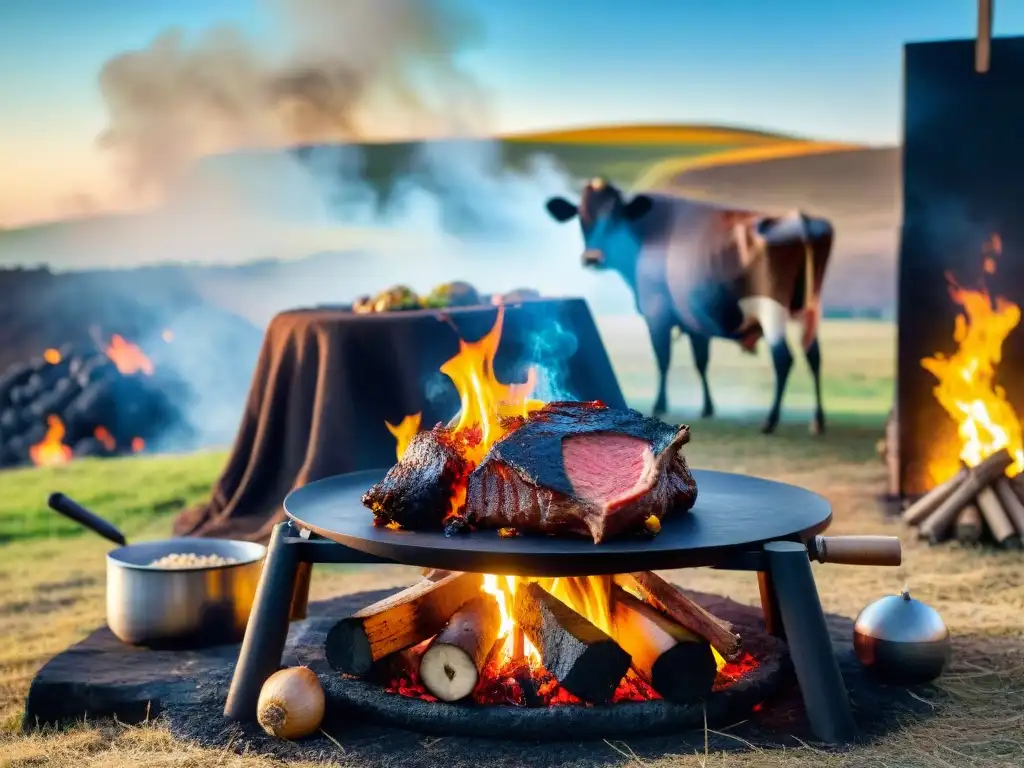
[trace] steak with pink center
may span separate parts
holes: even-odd
[[[518,532],[589,536],[597,543],[617,536],[645,531],[644,523],[651,515],[659,519],[672,511],[686,511],[694,505],[698,489],[679,449],[689,440],[689,428],[684,425],[673,426],[631,410],[609,409],[600,403],[554,402],[530,414],[523,423],[495,444],[481,463],[470,475],[464,519],[470,525],[485,528],[515,528]]]
[[[562,457],[566,474],[578,498],[605,507],[612,506],[616,500],[629,496],[640,482],[645,469],[654,463],[654,457],[649,444],[645,440],[621,434],[586,434],[568,436],[562,440]]]

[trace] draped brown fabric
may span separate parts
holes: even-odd
[[[276,316],[267,330],[235,443],[226,466],[207,503],[183,512],[174,523],[175,534],[267,540],[273,525],[283,518],[282,501],[292,489],[331,475],[394,464],[396,444],[384,421],[396,424],[406,415],[422,411],[423,428],[448,420],[458,409],[458,397],[450,381],[438,371],[441,365],[458,352],[459,339],[477,340],[493,327],[498,311],[491,306],[458,309],[357,315],[336,308],[290,311]],[[602,400],[612,407],[626,406],[587,304],[581,299],[533,301],[506,307],[501,343],[495,363],[496,374],[502,382],[523,381],[529,364],[540,365],[554,386],[553,396]]]

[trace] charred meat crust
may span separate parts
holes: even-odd
[[[439,424],[429,431],[421,432],[414,436],[401,460],[391,468],[382,480],[363,494],[361,501],[374,513],[376,525],[395,523],[408,530],[431,530],[440,528],[443,520],[450,510],[451,501],[457,488],[466,482],[472,465],[461,456],[455,437]]]

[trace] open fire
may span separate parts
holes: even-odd
[[[988,536],[1001,546],[1018,547],[1024,535],[1024,490],[1020,475],[1024,467],[1024,446],[1020,421],[1004,389],[995,382],[1005,340],[1021,321],[1021,309],[1017,304],[990,291],[986,280],[996,274],[1002,250],[1001,237],[993,234],[982,249],[982,276],[975,288],[963,287],[952,274],[946,274],[951,299],[962,310],[955,318],[953,337],[957,349],[949,356],[939,352],[921,360],[921,365],[938,379],[933,392],[938,402],[956,423],[959,445],[931,457],[928,469],[935,487],[903,512],[905,521],[918,527],[920,535],[936,544],[955,534],[962,542],[972,543]]]
[[[672,585],[652,573],[556,578],[528,578],[495,574],[433,573],[416,585],[337,624],[327,639],[327,658],[334,667],[346,673],[374,677],[391,693],[431,700],[453,701],[467,698],[480,704],[544,706],[654,700],[694,701],[728,685],[758,665],[754,659],[740,650],[740,641],[729,625],[697,605]],[[537,376],[533,368],[522,385],[498,382],[493,366],[500,340],[503,316],[500,308],[494,327],[478,342],[460,342],[460,351],[440,368],[454,383],[462,406],[448,428],[461,456],[474,468],[498,439],[517,428],[527,414],[544,406],[533,397]],[[422,424],[419,413],[387,426],[395,438],[399,460]],[[466,497],[464,481],[451,493],[450,516],[458,513]]]
[[[70,462],[74,455],[72,447],[65,444],[66,426],[58,414],[50,414],[47,418],[47,432],[41,440],[30,447],[30,460],[37,466],[54,466]],[[153,375],[155,369],[151,360],[138,346],[115,333],[104,349],[104,353],[121,375]],[[105,425],[94,427],[93,436],[106,452],[115,453],[119,447],[116,439]],[[125,443],[124,450],[137,454],[145,449],[145,440],[135,435]],[[43,358],[52,365],[60,364],[63,357],[59,350],[51,348],[44,352]]]
[[[171,372],[158,372],[152,359],[136,344],[117,333],[108,339],[95,338],[95,346],[79,347],[70,344],[45,350],[31,361],[15,364],[0,375],[0,468],[31,463],[37,466],[57,466],[83,456],[101,457],[143,452],[152,438],[181,423],[175,399],[184,400],[181,381]]]

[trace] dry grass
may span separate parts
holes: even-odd
[[[801,484],[827,495],[835,507],[833,532],[899,534],[905,542],[905,564],[896,570],[831,566],[815,567],[825,610],[853,617],[867,603],[908,583],[917,596],[940,609],[956,638],[956,655],[933,700],[934,715],[881,740],[844,753],[829,753],[793,742],[791,749],[770,751],[746,748],[736,752],[682,755],[649,754],[642,742],[609,744],[609,764],[653,766],[807,766],[1007,766],[1024,764],[1024,658],[1021,647],[1021,610],[1024,606],[1024,570],[1020,554],[979,552],[954,546],[932,549],[919,544],[877,511],[873,497],[883,485],[883,470],[872,453],[877,430],[845,425],[819,441],[810,440],[795,424],[770,439],[756,434],[747,424],[696,425],[691,455],[696,465],[736,470]],[[160,723],[131,728],[105,722],[24,737],[12,733],[32,674],[48,656],[83,637],[103,619],[103,543],[83,536],[71,549],[58,540],[32,541],[0,549],[0,628],[7,642],[0,646],[0,703],[8,723],[8,734],[0,737],[0,765],[105,766],[124,768],[131,766],[241,766],[253,768],[278,764],[256,756],[243,756],[174,742]],[[324,567],[314,577],[314,598],[407,583],[410,571],[395,567],[342,572]],[[757,603],[757,584],[748,574],[702,571],[677,572],[674,577],[695,589],[726,593],[745,603]],[[357,749],[331,757],[341,764],[361,765]],[[156,536],[166,527],[166,517],[138,533]],[[334,734],[344,747],[345,734]]]
[[[908,583],[915,595],[939,609],[955,636],[955,661],[929,697],[933,715],[849,752],[831,752],[793,740],[785,750],[768,751],[741,744],[727,727],[711,743],[731,742],[737,751],[667,755],[642,741],[608,743],[606,765],[659,767],[712,766],[727,768],[850,766],[1019,766],[1024,764],[1024,653],[1021,617],[1024,613],[1024,558],[1018,553],[995,553],[950,546],[932,549],[920,544],[878,511],[874,497],[884,486],[884,470],[873,453],[892,383],[893,327],[885,324],[833,323],[822,330],[827,339],[826,390],[836,426],[822,439],[809,439],[798,413],[809,405],[804,371],[794,372],[790,422],[775,437],[762,437],[750,423],[693,422],[694,441],[686,452],[696,466],[749,473],[802,485],[828,496],[834,507],[833,533],[875,533],[902,536],[905,564],[897,569],[815,566],[815,572],[825,610],[853,618],[866,604]],[[131,728],[108,722],[22,736],[16,733],[25,696],[33,675],[46,660],[103,623],[104,554],[110,546],[90,535],[73,538],[27,538],[0,546],[0,678],[0,766],[165,766],[261,768],[281,764],[268,758],[203,748],[173,740],[161,722]],[[37,508],[57,481],[72,494],[84,493],[103,515],[127,508],[141,513],[122,517],[131,538],[167,535],[169,514],[143,511],[147,503],[192,496],[194,486],[214,476],[224,454],[199,457],[125,460],[58,472],[32,471],[16,474],[17,487],[4,483],[4,508],[10,513]],[[601,331],[631,402],[645,408],[653,391],[652,361],[641,328],[631,317],[602,321]],[[767,359],[741,356],[723,344],[712,355],[712,386],[725,412],[733,403],[758,401],[771,373]],[[312,599],[398,586],[414,578],[409,569],[374,567],[353,570],[322,566],[314,574]],[[756,581],[750,574],[698,570],[673,573],[671,577],[697,590],[725,594],[750,605],[758,602]],[[341,733],[334,733],[345,753],[330,746],[324,764],[363,766],[377,764]],[[690,370],[673,373],[673,396],[681,419],[690,419],[695,379]],[[683,343],[678,367],[689,368]],[[427,750],[418,765],[432,765]],[[581,752],[578,765],[592,764]]]

